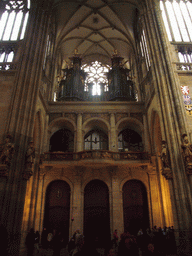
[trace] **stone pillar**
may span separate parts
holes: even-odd
[[[111,151],[116,151],[118,150],[117,143],[116,127],[115,126],[115,115],[116,114],[112,113],[110,115],[110,134],[109,149]]]
[[[147,152],[151,152],[150,143],[151,145],[150,141],[150,137],[148,124],[147,115],[145,114],[144,113],[143,118],[144,126],[143,137],[142,139],[144,143],[142,144],[145,146],[144,151]]]
[[[154,84],[162,113],[162,120],[164,129],[165,137],[167,141],[168,149],[170,149],[171,168],[173,173],[173,182],[175,203],[177,211],[178,225],[180,229],[187,229],[191,223],[190,224],[191,217],[187,207],[187,199],[191,198],[191,194],[189,192],[188,181],[184,169],[184,165],[181,152],[181,141],[180,136],[186,132],[186,118],[182,107],[181,94],[179,90],[180,85],[179,84],[173,69],[172,64],[169,43],[165,35],[165,31],[163,30],[161,12],[159,8],[159,1],[150,1],[148,4],[143,17],[143,24],[146,29],[146,36],[149,53],[151,58],[153,59],[151,67],[151,71],[154,78]],[[165,63],[169,63],[166,66]]]
[[[151,211],[152,221],[151,225],[154,226],[156,225],[157,226],[163,227],[164,223],[162,212],[161,202],[160,199],[159,188],[157,178],[156,170],[153,169],[155,168],[149,168],[149,173],[148,171],[149,179],[150,194],[151,204]]]
[[[45,198],[43,193],[44,191],[44,179],[47,171],[45,167],[43,166],[41,166],[39,172],[39,180],[38,187],[37,202],[36,211],[35,216],[36,216],[34,225],[34,229],[39,231],[41,235],[41,233],[43,229],[44,210],[45,204],[44,206]]]
[[[109,170],[111,177],[111,212],[110,216],[111,230],[111,236],[116,228],[117,229],[119,235],[124,232],[123,213],[123,203],[122,192],[120,191],[118,175],[117,176],[118,171],[118,167],[116,166],[112,166],[114,167],[110,167]]]
[[[50,13],[48,9],[51,3],[49,1],[45,2],[37,2],[31,5],[30,13],[28,23],[28,28],[26,32],[25,37],[22,42],[23,48],[18,65],[19,75],[16,75],[15,80],[15,90],[13,90],[12,99],[12,105],[8,121],[7,119],[6,133],[13,135],[15,146],[15,150],[13,163],[10,167],[10,170],[5,190],[3,205],[1,213],[2,219],[5,224],[10,237],[9,250],[9,255],[15,256],[19,255],[21,234],[21,228],[27,181],[28,176],[25,170],[25,156],[27,144],[33,132],[34,124],[34,118],[37,106],[36,106],[39,93],[39,88],[42,77],[42,71],[48,26],[48,21]]]
[[[77,118],[77,129],[76,144],[76,152],[79,152],[83,150],[83,143],[82,128],[82,114],[80,113],[78,113]]]
[[[75,230],[79,229],[81,234],[82,232],[83,234],[83,199],[82,188],[82,184],[83,168],[81,167],[76,167],[74,170],[74,187],[72,205],[71,224],[70,233],[70,237],[74,232]]]

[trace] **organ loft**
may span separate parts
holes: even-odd
[[[118,229],[118,234],[128,231],[135,235],[140,230],[155,227],[174,226],[177,252],[191,255],[192,169],[192,87],[191,83],[192,67],[192,2],[188,0],[128,0],[122,1],[106,0],[78,0],[72,1],[60,0],[5,0],[0,3],[0,186],[0,223],[6,228],[8,237],[8,254],[13,256],[22,255],[25,251],[25,239],[30,227],[42,234],[43,229],[61,231],[66,245],[77,228],[85,237],[92,237],[93,233],[103,245],[112,239],[114,230]]]

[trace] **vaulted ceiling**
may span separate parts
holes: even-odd
[[[53,11],[56,21],[56,43],[57,51],[61,53],[62,59],[67,61],[69,57],[74,56],[75,48],[82,57],[83,62],[87,62],[97,60],[110,64],[111,57],[115,49],[121,57],[123,57],[125,62],[128,61],[130,54],[135,52],[134,39],[134,26],[136,23],[136,19],[138,11],[142,6],[143,0],[77,0],[71,1],[61,0],[59,1],[55,1]]]

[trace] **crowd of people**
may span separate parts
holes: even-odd
[[[114,231],[111,243],[106,245],[104,255],[109,256],[157,256],[172,255],[176,255],[177,252],[176,247],[175,236],[173,227],[165,227],[163,228],[154,226],[152,229],[148,229],[144,230],[140,229],[137,234],[133,235],[128,232],[124,232],[119,237],[117,229]],[[95,255],[101,255],[98,250],[97,245],[97,241],[94,241],[86,243],[87,239],[86,241],[83,236],[78,232],[80,231],[76,231],[69,242],[68,249],[70,256],[82,256],[90,254]]]
[[[134,236],[128,232],[123,232],[119,237],[117,228],[113,233],[111,242],[106,244],[101,253],[101,248],[99,248],[98,237],[95,237],[95,239],[86,239],[83,234],[81,234],[80,230],[76,230],[70,239],[67,245],[68,256],[85,256],[87,255],[96,256],[153,256],[176,255],[176,249],[175,236],[173,227],[166,227],[162,228],[154,226],[152,229],[148,229],[144,230],[140,229]],[[54,230],[51,232],[44,228],[41,238],[42,256],[46,256],[47,249],[51,249],[53,252],[53,256],[60,256],[61,249],[65,246],[63,239],[62,232]],[[27,235],[26,239],[27,255],[30,256],[34,255],[34,250],[36,251],[38,256],[39,250],[40,236],[38,231],[34,232],[34,229],[31,229]]]

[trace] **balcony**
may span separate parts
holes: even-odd
[[[65,164],[76,165],[80,166],[81,165],[89,165],[97,164],[95,165],[104,164],[112,165],[117,164],[129,164],[127,163],[137,164],[150,163],[150,155],[146,152],[115,152],[104,150],[89,150],[91,151],[73,152],[45,152],[41,157],[41,161],[42,165],[50,165],[50,161],[52,165],[61,165]]]

